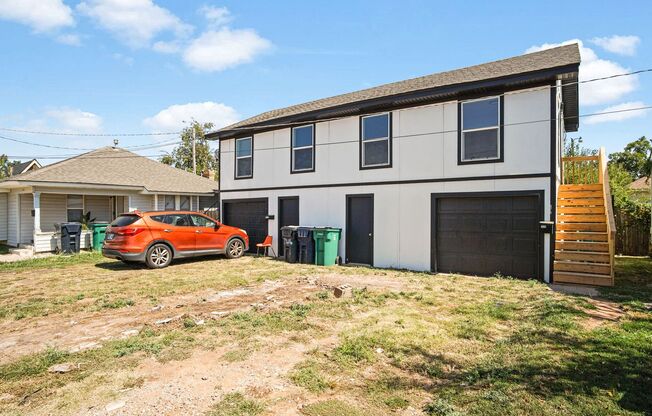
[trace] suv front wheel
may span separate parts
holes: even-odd
[[[163,244],[155,244],[147,251],[146,260],[146,265],[150,268],[163,268],[169,265],[172,260],[172,251],[167,245]]]
[[[233,238],[228,244],[226,250],[226,256],[231,259],[241,257],[244,253],[244,249],[245,247],[243,241],[238,238]]]

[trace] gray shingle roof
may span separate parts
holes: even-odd
[[[235,129],[272,121],[281,118],[368,100],[412,92],[450,86],[472,82],[493,79],[579,64],[580,60],[578,44],[572,44],[487,63],[386,84],[380,86],[308,102],[266,112],[220,129],[216,132],[225,132]]]
[[[150,192],[188,193],[195,194],[211,194],[219,187],[217,182],[158,162],[120,148],[105,147],[49,165],[36,170],[10,177],[6,181],[58,183],[125,186],[130,187],[141,187]]]

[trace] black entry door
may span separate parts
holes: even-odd
[[[537,194],[503,193],[491,193],[475,196],[466,195],[454,196],[433,195],[432,204],[433,233],[432,237],[433,263],[433,271],[450,272],[489,276],[499,273],[506,276],[525,278],[541,278],[542,270],[539,222],[542,217],[542,196]]]
[[[223,209],[222,222],[227,225],[245,229],[249,237],[249,252],[256,252],[256,243],[262,243],[268,234],[268,222],[267,218],[268,208],[268,202],[266,198],[264,199],[249,199],[245,200],[223,201]]]
[[[346,251],[346,262],[351,263],[373,265],[373,252],[374,202],[373,195],[348,195],[347,200]]]
[[[284,246],[281,235],[281,228],[285,226],[289,226],[293,225],[296,226],[300,225],[299,221],[299,197],[279,197],[278,208],[279,218],[278,223],[279,227],[278,234],[278,239],[279,255],[284,256]]]

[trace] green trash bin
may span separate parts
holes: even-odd
[[[313,238],[315,242],[315,264],[320,265],[335,265],[337,262],[339,241],[342,229],[326,227],[315,227],[313,230]]]
[[[92,232],[92,246],[94,251],[101,251],[103,242],[105,238],[106,230],[110,223],[107,222],[95,222],[90,224]]]

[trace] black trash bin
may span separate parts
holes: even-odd
[[[309,227],[300,227],[297,229],[298,251],[298,259],[300,263],[309,264],[314,264],[315,260],[315,247],[313,237],[313,228]]]
[[[80,253],[80,247],[82,226],[80,223],[72,222],[67,223],[61,223],[61,244],[62,252],[67,254]]]
[[[298,226],[285,226],[281,228],[281,235],[283,240],[284,250],[284,260],[289,263],[296,263],[298,260],[298,249],[297,232]]]

